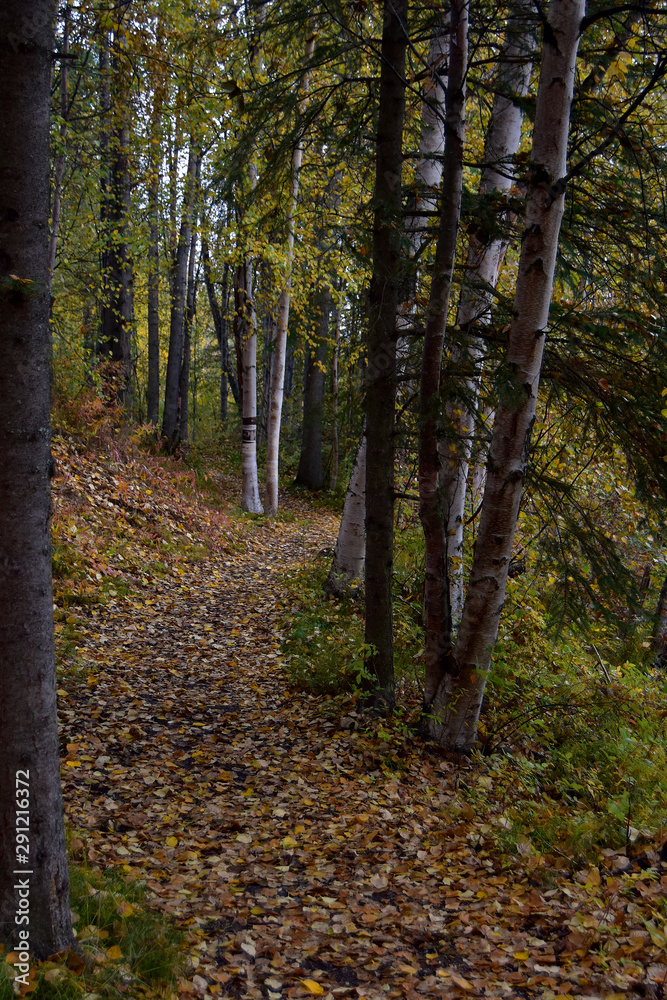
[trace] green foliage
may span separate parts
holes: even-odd
[[[37,987],[31,994],[38,1000],[81,1000],[92,997],[102,1000],[118,1000],[129,993],[134,997],[161,997],[171,990],[179,973],[179,953],[185,936],[159,913],[148,908],[145,889],[140,883],[124,877],[114,870],[103,871],[70,864],[70,901],[80,955],[63,956],[37,964]],[[0,965],[0,1000],[10,1000],[14,995],[9,965],[3,961]]]
[[[487,706],[480,735],[495,795],[506,803],[504,839],[516,843],[527,838],[538,852],[564,854],[575,862],[601,847],[620,849],[639,836],[652,836],[667,818],[667,685],[663,677],[625,661],[617,666],[601,659],[595,648],[563,635],[556,647],[545,631],[543,617],[533,606],[511,612],[501,636],[487,693]]]
[[[363,641],[364,630],[361,609],[354,601],[329,602],[324,597],[322,587],[327,571],[322,567],[315,571],[304,571],[289,581],[290,593],[297,599],[301,609],[290,617],[291,629],[283,645],[283,662],[292,681],[298,688],[316,693],[335,695],[359,690],[368,678],[366,663],[369,652]]]
[[[358,693],[367,689],[372,680],[365,666],[372,650],[364,641],[363,605],[359,596],[337,601],[328,600],[323,593],[323,583],[329,568],[327,558],[326,564],[299,574],[288,581],[288,588],[294,605],[300,609],[289,620],[290,629],[283,646],[284,664],[293,682],[301,689],[323,694]],[[423,545],[418,532],[406,532],[401,537],[396,560],[394,615],[394,643],[397,691],[409,700],[419,696],[418,653],[422,643],[419,600],[421,595],[420,566],[423,562]]]

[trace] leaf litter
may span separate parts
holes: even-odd
[[[177,463],[98,441],[95,451],[65,433],[55,438],[55,588],[64,797],[74,856],[101,870],[113,868],[146,884],[153,905],[187,930],[186,973],[176,988],[178,997],[261,998],[301,997],[420,998],[425,997],[662,998],[667,980],[666,869],[649,851],[652,866],[644,870],[615,851],[603,852],[598,864],[577,872],[554,856],[540,856],[525,837],[509,855],[498,836],[505,822],[481,763],[448,759],[416,738],[397,731],[391,745],[349,727],[349,706],[338,719],[325,714],[322,699],[290,689],[279,664],[282,624],[290,608],[285,576],[299,571],[335,540],[337,518],[286,493],[281,499],[284,516],[272,521],[242,516],[235,505],[236,477],[214,473],[205,499],[198,495],[196,477]],[[485,807],[467,801],[465,789],[478,779],[487,794]]]

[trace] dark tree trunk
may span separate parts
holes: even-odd
[[[162,432],[169,448],[177,447],[179,434],[179,386],[185,334],[184,321],[186,303],[188,263],[192,233],[192,227],[198,155],[194,144],[191,140],[183,203],[183,212],[172,277],[170,337],[166,377]]]
[[[451,654],[451,619],[446,562],[446,526],[438,480],[440,469],[437,437],[442,356],[456,254],[457,235],[461,208],[465,119],[465,84],[467,65],[468,8],[466,0],[453,0],[450,18],[450,59],[446,98],[445,146],[442,181],[442,206],[426,320],[421,376],[419,450],[419,513],[425,536],[425,570],[424,603],[426,624],[425,647],[425,703],[429,704]]]
[[[325,286],[319,291],[319,327],[316,343],[308,347],[305,372],[302,440],[299,465],[295,482],[314,492],[323,488],[323,468],[322,453],[323,431],[323,416],[325,381],[325,365],[328,346],[328,331],[332,302],[331,287]]]
[[[184,318],[184,342],[183,355],[179,380],[179,432],[181,441],[188,441],[189,401],[189,395],[192,340],[192,331],[196,307],[197,277],[195,271],[196,249],[196,235],[193,231],[189,253],[188,278],[185,313]]]
[[[48,272],[49,236],[49,124],[54,4],[49,0],[32,0],[28,19],[25,0],[3,0],[0,15],[0,336],[2,351],[0,374],[0,755],[0,938],[9,953],[21,943],[39,959],[74,946],[70,914],[57,726],[50,534],[50,346]],[[16,922],[16,911],[22,907],[21,896],[29,901],[29,924]],[[29,848],[24,864],[18,832],[27,834]],[[19,826],[17,815],[29,813],[29,830]]]
[[[239,383],[234,371],[230,355],[229,346],[227,314],[227,304],[229,293],[229,264],[225,263],[224,268],[220,304],[218,303],[212,276],[209,247],[206,239],[202,238],[202,245],[201,249],[204,278],[213,322],[220,352],[221,364],[220,399],[220,408],[221,422],[225,422],[227,415],[227,382],[231,390],[240,414],[241,406]]]
[[[332,364],[332,448],[330,490],[335,491],[337,486],[339,458],[339,442],[338,423],[339,399],[338,364],[341,327],[341,307],[336,305],[335,312],[334,337]]]
[[[159,415],[159,197],[159,168],[156,160],[151,166],[151,174],[149,182],[149,208],[150,232],[148,287],[148,368],[147,391],[147,421],[157,427]]]
[[[179,379],[179,442],[187,442],[188,438],[189,403],[189,390],[191,355],[191,338],[190,329],[186,328],[184,336],[184,341],[181,368]]]
[[[655,666],[658,668],[664,668],[667,662],[667,574],[663,581],[660,592],[654,620],[653,641],[653,649],[655,656]]]
[[[370,314],[367,345],[366,398],[367,453],[366,560],[365,594],[366,608],[365,641],[374,648],[368,663],[376,679],[378,700],[393,705],[394,697],[392,603],[394,479],[394,430],[396,379],[396,318],[404,269],[401,258],[402,208],[402,136],[405,108],[405,58],[408,34],[407,23],[408,0],[384,0],[374,198],[373,247],[373,273],[370,292]]]
[[[159,212],[160,164],[159,139],[162,96],[158,90],[154,101],[151,131],[153,142],[149,168],[148,189],[148,209],[150,230],[147,310],[148,342],[147,413],[147,421],[157,427],[159,416],[159,266]]]
[[[108,108],[111,124],[108,152],[110,164],[108,174],[109,186],[103,196],[106,243],[103,283],[107,287],[102,309],[102,325],[100,353],[118,365],[118,400],[128,406],[131,399],[131,342],[133,318],[133,266],[128,242],[131,189],[129,158],[129,128],[125,119],[126,113],[121,56],[123,44],[123,33],[117,30],[111,49],[110,86]]]

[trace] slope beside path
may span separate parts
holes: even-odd
[[[488,816],[471,810],[465,789],[486,778],[473,764],[449,762],[413,738],[398,737],[392,755],[325,712],[319,699],[291,690],[279,665],[280,629],[286,614],[285,575],[302,569],[335,539],[337,520],[332,514],[284,496],[281,519],[271,522],[243,517],[234,506],[235,479],[215,474],[216,503],[196,495],[190,473],[148,457],[103,450],[101,457],[67,436],[56,439],[56,614],[63,673],[59,682],[64,792],[73,853],[95,867],[113,867],[145,881],[155,905],[188,929],[188,964],[177,993],[183,997],[402,997],[606,997],[660,996],[667,966],[662,897],[667,880],[662,873],[614,875],[594,866],[575,875],[545,866],[529,852],[509,859],[497,849],[491,791]]]

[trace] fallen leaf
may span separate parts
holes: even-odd
[[[321,984],[313,980],[307,979],[301,979],[300,981],[303,986],[312,994],[317,996],[322,995],[326,992],[324,988]]]

